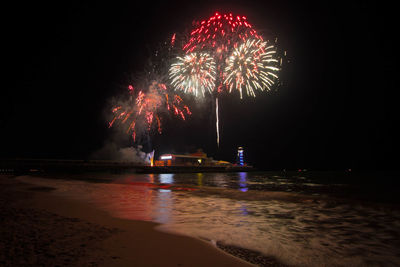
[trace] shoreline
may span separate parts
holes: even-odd
[[[28,264],[65,265],[112,266],[253,266],[285,266],[274,259],[260,255],[255,252],[251,253],[245,249],[224,245],[217,242],[216,246],[207,241],[191,237],[156,230],[157,223],[140,221],[134,221],[116,218],[85,203],[59,197],[51,194],[52,188],[35,186],[17,181],[10,176],[0,175],[1,192],[0,203],[0,213],[3,218],[0,244],[5,255],[0,255],[0,265],[11,266]],[[26,236],[17,234],[26,232]]]

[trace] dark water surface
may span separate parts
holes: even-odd
[[[243,172],[239,173],[140,174],[105,174],[65,175],[42,177],[22,176],[17,179],[41,186],[49,186],[57,188],[52,193],[89,202],[117,217],[138,220],[161,222],[159,229],[222,242],[259,251],[266,255],[274,256],[285,263],[300,266],[400,266],[400,220],[399,197],[395,173],[373,173],[295,172]]]

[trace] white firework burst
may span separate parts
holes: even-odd
[[[275,83],[278,78],[277,72],[281,69],[277,67],[280,62],[276,58],[276,48],[272,45],[268,45],[268,43],[257,39],[248,39],[248,40],[235,46],[231,55],[227,59],[226,63],[224,84],[226,84],[230,93],[234,88],[240,92],[240,99],[243,95],[242,89],[245,88],[248,95],[255,97],[255,90],[271,90],[271,88]]]
[[[213,58],[210,54],[206,53],[191,53],[181,57],[177,57],[177,62],[171,65],[169,72],[169,76],[171,81],[171,85],[177,90],[181,90],[186,93],[190,93],[196,96],[204,96],[206,92],[211,93],[214,89],[215,85],[216,69],[216,64]]]

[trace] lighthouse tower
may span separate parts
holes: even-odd
[[[243,147],[238,147],[237,158],[237,164],[241,166],[245,165],[244,164],[244,158],[243,151],[244,153]]]

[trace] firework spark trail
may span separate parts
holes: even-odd
[[[185,115],[191,115],[189,107],[183,103],[183,100],[177,95],[173,93],[171,98],[165,84],[153,81],[150,85],[147,94],[140,90],[135,98],[130,97],[129,101],[125,101],[123,104],[111,109],[114,115],[113,119],[109,123],[109,127],[113,127],[116,121],[120,121],[122,125],[129,121],[128,127],[126,130],[127,133],[132,132],[132,137],[135,143],[137,135],[141,132],[145,131],[149,132],[152,128],[156,128],[161,135],[162,129],[162,125],[160,117],[161,114],[169,112],[172,105],[174,111],[173,114],[180,117],[184,120],[186,119]],[[130,86],[129,91],[132,97],[133,93]]]
[[[218,97],[216,97],[216,124],[217,140],[217,145],[219,148],[219,115],[218,108],[219,110],[218,105]]]

